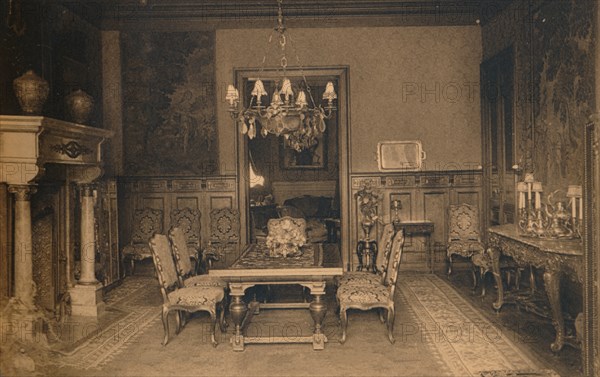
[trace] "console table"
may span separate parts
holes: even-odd
[[[505,298],[500,269],[500,255],[512,257],[518,265],[523,266],[531,265],[544,271],[543,278],[545,288],[551,308],[552,320],[556,333],[555,341],[551,345],[551,350],[558,353],[566,343],[577,347],[577,342],[565,335],[564,317],[561,309],[560,282],[563,277],[567,276],[576,282],[583,283],[583,246],[580,240],[561,240],[533,238],[520,235],[517,226],[513,224],[489,227],[489,243],[491,251],[493,271],[496,282],[498,295],[497,300],[493,305],[494,310],[500,311],[504,303],[515,302]]]

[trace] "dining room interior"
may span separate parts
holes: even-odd
[[[224,375],[423,376],[600,376],[600,47],[600,3],[596,0],[196,0],[9,0],[1,4],[0,83],[0,374],[4,376]]]

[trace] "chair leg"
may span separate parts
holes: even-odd
[[[176,332],[174,333],[179,334],[182,328],[181,324],[182,320],[182,316],[184,315],[182,311],[176,311]]]
[[[169,340],[169,327],[168,320],[169,308],[163,305],[162,310],[162,320],[164,331],[164,338],[162,342],[162,346],[166,346]]]
[[[533,265],[530,265],[530,277],[529,275],[530,283],[530,289],[532,297],[534,295],[536,290],[535,277],[534,269]]]
[[[395,311],[393,306],[392,306],[388,308],[387,313],[387,320],[388,336],[389,340],[393,345],[395,342],[395,340],[393,336],[393,331],[395,316]]]
[[[135,260],[134,258],[130,258],[130,275],[133,276],[135,271]]]
[[[342,336],[339,343],[343,344],[346,340],[346,330],[348,321],[347,316],[346,308],[344,307],[340,307],[340,317],[342,332]]]
[[[488,270],[484,270],[484,268],[481,268],[480,271],[481,279],[481,283],[482,289],[481,296],[482,298],[485,296],[486,292],[486,286],[485,277],[488,272],[491,272]]]
[[[225,319],[225,306],[222,302],[220,305],[220,313],[219,324],[221,333],[226,333],[228,325]]]
[[[453,260],[452,255],[449,255],[448,258],[448,264],[447,277],[449,278],[452,273],[452,266]]]
[[[381,323],[385,323],[385,319],[383,313],[384,315],[384,309],[380,308],[378,310],[377,308],[379,317]]]
[[[215,335],[217,324],[217,316],[215,311],[211,311],[210,313],[211,321],[211,342],[214,348],[215,347],[216,347],[218,343],[216,339]]]
[[[472,289],[474,293],[477,287],[479,282],[477,278],[477,270],[476,266],[473,266],[471,271],[472,273],[473,284]]]
[[[183,329],[186,325],[188,321],[188,319],[189,313],[187,312],[182,311],[181,314],[181,329]]]

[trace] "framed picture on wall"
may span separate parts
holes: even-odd
[[[280,164],[283,169],[325,169],[327,165],[327,138],[327,132],[326,132],[317,138],[317,144],[301,151],[297,151],[289,146],[288,146],[284,137],[280,137]]]

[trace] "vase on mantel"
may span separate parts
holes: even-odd
[[[88,120],[91,113],[94,105],[94,101],[92,97],[81,89],[78,89],[65,97],[66,107],[68,117],[70,121],[81,124],[85,124]]]
[[[41,114],[45,102],[49,93],[49,86],[47,81],[36,75],[33,70],[28,70],[27,72],[13,81],[13,89],[22,111],[26,115],[37,115]]]

